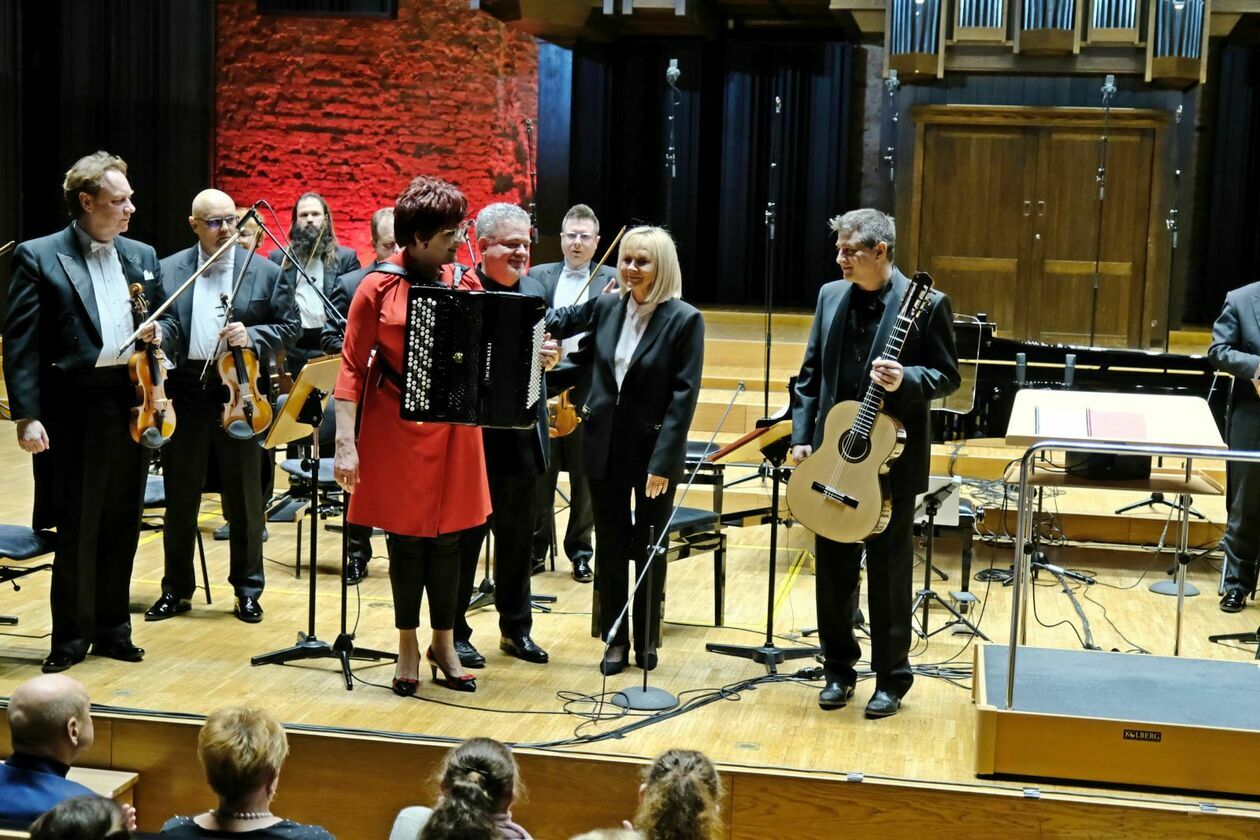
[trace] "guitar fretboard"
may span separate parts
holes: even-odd
[[[876,358],[898,361],[901,350],[928,293],[929,288],[915,281],[908,289],[890,336],[882,351]],[[872,381],[868,384],[851,430],[868,439],[871,434],[877,414],[883,407],[886,391],[882,386]]]

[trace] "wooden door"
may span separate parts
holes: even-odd
[[[1104,201],[1099,202],[1098,171],[1102,159],[1099,128],[1047,127],[1039,134],[1033,258],[1029,261],[1029,315],[1025,337],[1046,342],[1131,347],[1140,346],[1155,138],[1150,130],[1113,128],[1108,134]]]
[[[922,193],[918,267],[931,273],[938,288],[949,295],[955,313],[969,314],[986,313],[1003,335],[1021,337],[1027,332],[1027,296],[1020,293],[1031,255],[1032,203],[1036,183],[1037,129],[989,125],[928,125],[924,134]]]

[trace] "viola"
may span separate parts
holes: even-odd
[[[581,421],[571,395],[572,387],[560,393],[557,397],[549,399],[547,404],[549,427],[548,434],[551,439],[567,436],[572,433]]]
[[[273,420],[273,409],[265,394],[260,393],[258,385],[261,368],[258,356],[251,348],[230,346],[219,357],[216,366],[223,384],[228,388],[229,398],[224,405],[221,421],[222,428],[229,436],[241,440],[249,440],[266,431]],[[225,292],[220,297],[226,316],[225,324],[233,321],[232,307],[228,296]]]
[[[137,341],[135,350],[128,360],[130,378],[135,387],[139,404],[131,409],[129,429],[132,440],[145,448],[155,450],[163,446],[174,432],[176,420],[173,404],[165,393],[166,359],[160,348],[142,341]],[[137,326],[147,318],[148,303],[140,283],[129,286],[133,318]]]

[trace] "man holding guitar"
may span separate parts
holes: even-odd
[[[960,383],[948,297],[907,279],[891,262],[895,243],[895,220],[876,209],[859,209],[830,220],[844,280],[827,283],[821,289],[793,403],[793,461],[799,464],[816,451],[810,463],[835,462],[827,471],[833,482],[808,482],[815,490],[826,489],[833,494],[820,502],[840,516],[848,510],[886,506],[874,533],[839,542],[819,535],[816,540],[816,601],[826,684],[818,698],[821,709],[843,708],[854,691],[860,649],[851,625],[858,599],[862,553],[865,548],[869,580],[868,615],[876,687],[865,713],[868,718],[893,716],[914,679],[909,662],[913,553],[913,517],[916,495],[927,490],[930,464],[929,402],[954,391]],[[891,444],[879,455],[880,428],[893,429]],[[860,490],[869,484],[881,491],[866,499]],[[914,298],[908,312],[899,311],[909,292]],[[834,406],[837,428],[826,427]],[[864,427],[863,416],[880,421]]]

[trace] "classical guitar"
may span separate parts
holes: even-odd
[[[883,531],[892,515],[887,482],[887,472],[904,447],[905,433],[902,423],[882,411],[885,393],[883,387],[872,381],[867,384],[862,400],[841,402],[832,407],[825,418],[824,438],[819,448],[796,467],[787,483],[786,498],[793,517],[819,536],[841,543],[857,543]],[[926,307],[934,280],[929,275],[917,272],[902,301],[892,332],[877,358],[896,360],[915,321]]]

